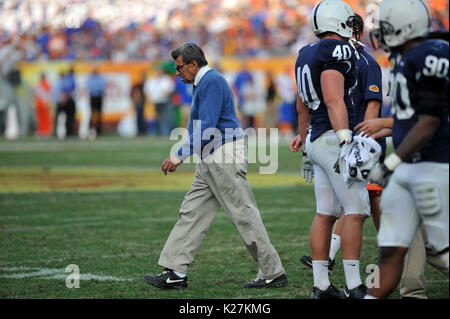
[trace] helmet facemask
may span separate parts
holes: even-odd
[[[370,38],[372,46],[375,50],[381,48],[387,52],[389,52],[390,48],[387,44],[385,40],[385,38],[386,34],[388,36],[394,34],[395,31],[393,25],[387,21],[379,21],[379,27],[374,29],[370,31]]]
[[[420,0],[384,0],[380,5],[376,13],[375,22],[376,28],[371,31],[371,42],[375,49],[381,47],[388,52],[403,45],[409,41],[414,39],[423,37],[428,34],[430,25],[430,18],[428,10],[425,4]]]

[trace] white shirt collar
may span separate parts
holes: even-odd
[[[202,77],[211,69],[208,65],[204,66],[198,71],[198,72],[194,80],[194,86],[197,86]]]

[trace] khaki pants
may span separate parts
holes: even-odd
[[[426,248],[426,234],[423,225],[421,225],[404,259],[404,264],[400,284],[400,293],[402,297],[406,298],[427,299],[425,288],[425,279],[424,275],[426,263],[428,263],[443,273],[448,276],[448,253],[439,255]]]
[[[270,241],[255,201],[250,184],[246,177],[247,167],[246,155],[242,160],[232,163],[222,163],[223,161],[213,161],[209,163],[203,161],[197,164],[194,181],[189,191],[182,202],[180,210],[180,218],[174,227],[161,253],[158,264],[163,267],[172,269],[182,273],[187,273],[188,267],[192,262],[220,207],[223,207],[226,213],[238,231],[243,242],[253,258],[259,264],[258,279],[273,279],[285,273],[278,255]],[[227,143],[214,153],[214,157],[222,151],[227,156],[245,153],[245,146],[242,141],[237,143],[236,148],[223,147],[235,144]]]

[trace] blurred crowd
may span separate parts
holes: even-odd
[[[121,62],[141,60],[151,62],[168,59],[172,49],[187,41],[194,42],[203,48],[208,59],[215,67],[220,58],[229,56],[236,57],[243,61],[248,58],[267,58],[275,56],[295,56],[301,47],[316,40],[310,26],[310,17],[317,0],[189,0],[183,1],[127,0],[5,0],[0,2],[0,135],[5,131],[9,105],[16,105],[20,136],[36,128],[38,135],[46,136],[57,133],[59,115],[65,116],[66,127],[61,126],[60,135],[75,135],[75,113],[79,111],[76,106],[74,71],[62,72],[56,80],[51,82],[43,73],[35,88],[22,80],[18,66],[23,61],[63,61],[69,64],[78,61],[106,61]],[[238,110],[244,127],[278,127],[287,140],[295,131],[297,123],[295,106],[296,92],[293,70],[279,70],[275,73],[248,69],[244,62],[238,71],[223,70],[234,91]],[[129,116],[117,127],[124,135],[143,134],[169,135],[171,128],[186,124],[191,96],[190,88],[175,77],[173,67],[166,67],[149,73],[145,72],[138,83],[132,83],[130,98],[133,108],[133,121]],[[89,106],[93,119],[84,124],[84,137],[94,137],[102,133],[102,114],[103,96],[107,94],[107,83],[102,74],[90,74]],[[433,30],[449,30],[449,2],[441,0],[425,0],[430,7]],[[378,0],[346,0],[365,20],[366,28],[370,29]],[[363,41],[368,52],[375,56],[386,73],[387,67],[385,55],[382,51],[372,52],[367,31]],[[384,103],[385,113],[389,112],[388,104]],[[153,107],[149,118],[148,105]]]
[[[296,54],[299,47],[314,40],[309,24],[309,18],[316,0],[188,0],[184,1],[124,0],[65,0],[61,1],[41,0],[0,0],[0,44],[13,43],[25,60],[86,59],[106,59],[116,61],[166,58],[172,48],[177,47],[183,42],[192,41],[204,48],[208,56],[216,57],[230,55],[258,56]],[[434,29],[448,29],[448,1],[436,0],[427,0],[432,11]],[[361,15],[369,18],[373,9],[371,5],[376,4],[379,0],[348,0],[355,11]]]

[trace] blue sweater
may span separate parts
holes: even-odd
[[[236,115],[235,109],[234,98],[231,89],[223,76],[213,69],[207,71],[193,90],[193,99],[188,124],[189,139],[181,146],[176,155],[183,161],[194,153],[198,154],[202,159],[224,144],[228,142],[243,138],[244,134],[239,125],[239,121]]]

